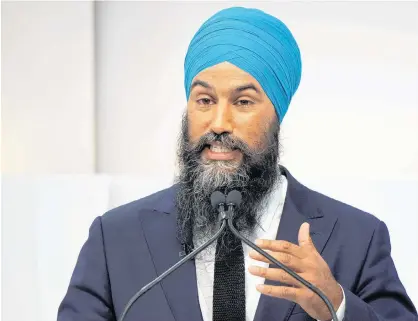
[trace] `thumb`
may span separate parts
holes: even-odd
[[[314,247],[312,240],[310,236],[310,227],[309,223],[306,223],[306,222],[302,224],[299,231],[298,238],[299,245],[302,247]]]

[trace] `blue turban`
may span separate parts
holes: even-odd
[[[259,83],[274,106],[278,119],[282,122],[294,94],[299,86],[301,75],[301,60],[299,48],[289,29],[278,19],[260,10],[240,7],[233,7],[220,11],[207,20],[196,33],[189,46],[184,65],[185,77],[184,82],[187,100],[189,99],[191,83],[196,75],[207,68],[223,62],[228,62],[234,65],[253,76]]]

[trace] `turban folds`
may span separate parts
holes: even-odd
[[[260,10],[240,7],[233,7],[220,11],[208,19],[200,28],[194,36],[190,44],[185,58],[184,67],[185,77],[184,82],[187,100],[190,94],[191,82],[196,75],[205,69],[223,62],[228,62],[250,74],[257,80],[272,103],[276,111],[280,123],[287,111],[292,98],[299,85],[301,76],[301,58],[298,46],[289,29],[278,19]]]

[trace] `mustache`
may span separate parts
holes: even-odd
[[[252,155],[260,153],[253,150],[242,140],[232,135],[233,134],[225,133],[217,134],[213,132],[209,132],[200,137],[196,143],[192,144],[188,144],[188,152],[198,153],[202,152],[205,147],[207,147],[213,143],[217,142],[221,144],[225,147],[232,150],[237,150],[241,151],[245,155]]]

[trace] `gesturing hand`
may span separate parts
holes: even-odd
[[[309,223],[303,223],[299,231],[298,238],[299,246],[286,241],[270,240],[257,240],[256,244],[275,258],[282,263],[293,270],[299,275],[319,288],[330,300],[336,310],[338,309],[343,299],[343,293],[341,288],[333,276],[327,264],[315,248],[309,233]],[[321,298],[284,271],[277,268],[264,268],[250,265],[249,270],[251,274],[271,280],[279,281],[288,286],[257,285],[257,290],[263,294],[283,298],[294,302],[298,304],[313,318],[317,320],[331,320],[331,315]],[[271,262],[253,250],[250,253],[250,257],[256,260],[271,263]]]

